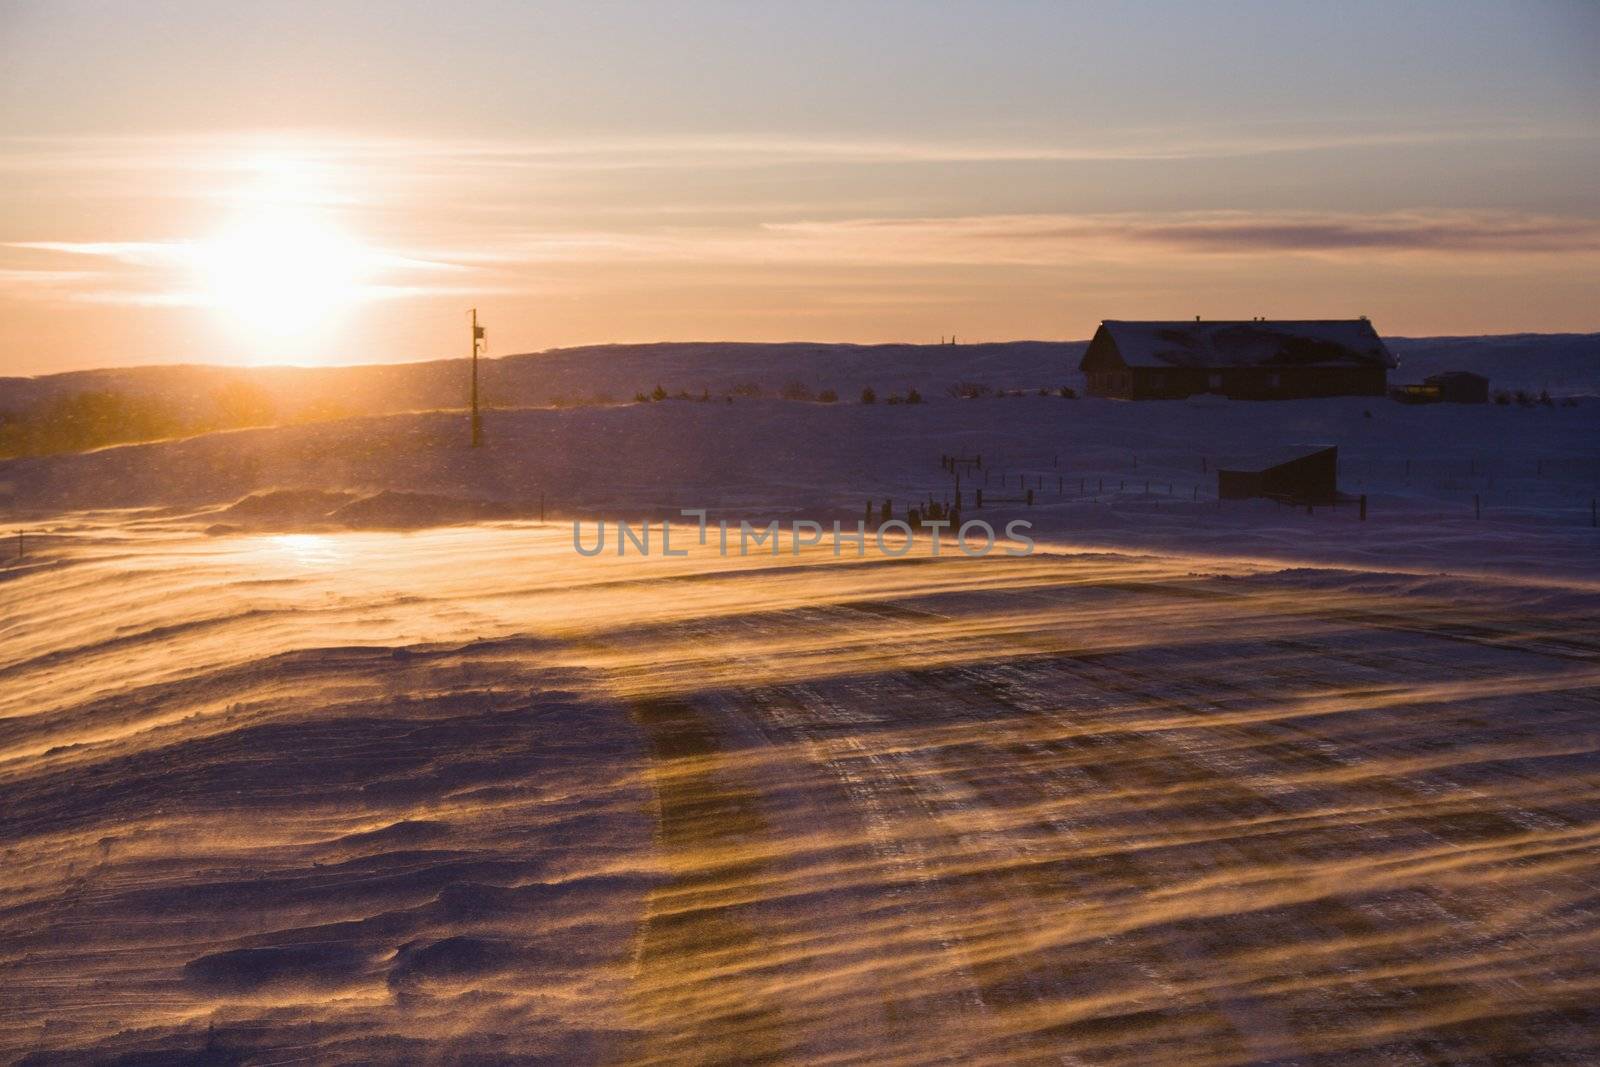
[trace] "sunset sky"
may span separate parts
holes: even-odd
[[[212,3],[0,3],[0,374],[157,362],[367,362],[465,355],[465,309],[477,305],[496,354],[594,342],[698,339],[907,341],[1087,338],[1102,317],[1372,317],[1388,335],[1600,329],[1600,3],[1474,3],[680,2],[676,3],[232,4]]]

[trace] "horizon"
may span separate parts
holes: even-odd
[[[16,3],[0,11],[0,163],[12,192],[0,211],[0,375],[153,364],[367,364],[454,358],[475,304],[498,351],[689,341],[709,335],[747,342],[922,343],[953,334],[973,342],[1067,335],[1103,319],[1206,318],[1369,317],[1399,337],[1599,332],[1600,116],[1595,112],[1600,8],[1561,1],[1510,10],[1486,3],[1320,8],[1258,4],[1120,7],[885,3],[866,11],[692,2],[667,13],[558,4],[534,9],[479,0],[444,24],[419,3],[387,7],[382,17],[300,3],[255,12],[178,1],[113,11],[92,5]]]
[[[639,341],[600,341],[512,352],[480,354],[484,362],[558,354],[589,349],[670,346],[747,346],[888,347],[973,347],[1042,344],[1061,345],[1089,345],[1093,332],[1089,336],[1070,338],[1013,338],[971,341],[869,341],[798,339],[759,341],[732,339],[691,339]],[[314,370],[367,367],[395,367],[440,362],[469,361],[471,355],[435,355],[404,359],[380,359],[344,362],[324,362],[280,360],[235,363],[199,360],[94,365],[26,374],[0,374],[0,378],[36,379],[59,374],[94,373],[192,367],[238,370],[263,370],[286,369]],[[1477,334],[1392,334],[1379,331],[1380,339],[1398,341],[1489,340],[1527,337],[1550,338],[1600,336],[1600,331],[1524,331]],[[1202,319],[1206,323],[1253,321],[1248,319]],[[1255,321],[1276,322],[1314,321],[1305,319],[1268,319]],[[1144,320],[1180,323],[1194,320],[1175,319],[1169,320]]]

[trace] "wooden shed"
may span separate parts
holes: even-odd
[[[1435,389],[1439,401],[1458,403],[1487,403],[1489,398],[1489,380],[1485,377],[1468,371],[1449,371],[1424,378],[1424,385]]]
[[[1328,445],[1299,445],[1287,447],[1229,461],[1218,469],[1218,492],[1221,499],[1267,498],[1295,504],[1327,504],[1337,501],[1337,447]]]

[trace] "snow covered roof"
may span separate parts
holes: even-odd
[[[1131,367],[1233,367],[1267,365],[1398,365],[1367,319],[1352,320],[1246,321],[1139,321],[1105,320],[1100,331],[1109,337],[1124,364]]]

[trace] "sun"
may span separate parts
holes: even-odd
[[[262,207],[196,246],[194,259],[199,281],[207,303],[228,315],[245,329],[275,339],[305,335],[325,324],[333,315],[359,301],[371,258],[358,243],[312,212]]]

